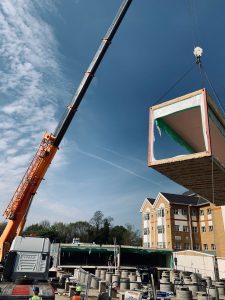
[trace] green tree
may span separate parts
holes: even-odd
[[[116,239],[116,243],[119,245],[124,245],[125,243],[127,230],[124,226],[118,225],[116,226],[115,226],[111,229],[110,236],[110,244],[114,244],[114,240]]]
[[[135,230],[134,226],[130,224],[126,224],[125,226],[127,231],[126,234],[125,243],[126,245],[137,246],[141,246],[141,238],[139,230]]]

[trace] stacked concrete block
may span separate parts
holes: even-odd
[[[113,275],[112,278],[112,285],[113,289],[114,287],[118,287],[120,283],[120,276],[118,275]]]
[[[126,270],[122,270],[121,274],[121,278],[128,278],[129,273],[130,272]]]
[[[206,281],[207,286],[208,288],[212,286],[212,280],[210,276],[208,276],[204,278]]]
[[[102,269],[100,272],[100,278],[103,282],[106,278],[106,270]]]
[[[99,287],[99,283],[100,279],[96,277],[92,277],[91,282],[91,288],[96,289],[100,288]]]
[[[173,283],[179,281],[179,272],[175,270],[174,270],[170,272],[170,281]]]
[[[130,283],[130,290],[136,290],[141,288],[141,282],[136,282],[138,281],[134,282],[135,281],[131,282]]]
[[[95,275],[97,278],[101,278],[100,277],[101,270],[97,268],[95,271]]]
[[[192,292],[192,296],[195,297],[197,296],[197,292],[199,291],[198,283],[194,282],[192,283],[191,283],[187,285],[188,289]]]
[[[111,272],[106,272],[106,278],[105,279],[107,283],[112,283],[112,279],[113,273]]]
[[[209,295],[205,292],[198,292],[197,295],[197,300],[215,300],[215,297],[213,297]]]
[[[220,282],[215,282],[215,285],[218,291],[219,297],[220,299],[220,297],[225,295],[225,284],[223,282],[219,281]]]
[[[169,291],[167,292],[173,291],[173,286],[171,282],[170,281],[170,277],[169,273],[163,272],[162,274],[162,278],[160,280],[160,290],[163,291]]]
[[[219,300],[219,296],[217,288],[214,286],[212,286],[208,288],[208,294],[213,297],[217,300]]]
[[[192,273],[190,276],[193,283],[199,282],[198,281],[198,275],[196,273]]]
[[[120,291],[124,291],[129,289],[130,287],[130,283],[129,278],[121,278],[120,281]]]
[[[100,281],[99,284],[99,293],[103,293],[106,292],[106,282],[104,281]]]
[[[192,300],[192,294],[190,290],[188,288],[184,287],[180,287],[180,288],[176,290],[176,300]]]
[[[137,275],[134,273],[130,273],[129,277],[130,281],[130,282],[134,282],[137,281]]]

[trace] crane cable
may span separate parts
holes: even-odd
[[[195,47],[194,35],[196,35],[196,40],[198,39],[198,35],[197,31],[198,25],[197,13],[195,4],[196,4],[194,0],[193,3],[192,9],[193,17],[193,43],[195,48],[194,49],[194,54],[196,57],[196,63],[198,66],[199,71],[202,84],[204,88],[205,78],[208,83],[221,109],[222,109],[223,115],[225,115],[225,110],[223,105],[213,85],[209,79],[209,78],[205,69],[202,64],[201,60],[201,56],[203,52],[203,50],[199,47]],[[211,179],[212,193],[212,197],[211,201],[215,207],[215,188],[214,167],[214,157],[212,153],[211,156]],[[213,245],[214,245],[212,250],[216,252],[214,258],[216,263],[216,253],[217,255],[216,248],[216,238],[215,233],[216,229],[215,214],[214,209],[212,209],[213,230]],[[217,281],[218,274],[218,270],[214,265],[214,270],[215,278]],[[202,50],[200,54],[200,56],[196,55],[197,51],[195,50],[198,48]],[[188,0],[191,8],[191,1],[193,0]]]
[[[178,79],[179,80],[174,81],[176,82],[172,84],[169,89],[165,90],[167,91],[165,92],[151,105],[153,106],[159,103],[171,90],[177,86],[179,82],[180,82],[194,69],[195,65],[195,64],[192,63],[191,65],[186,72],[182,74]]]

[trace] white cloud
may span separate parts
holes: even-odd
[[[50,25],[45,22],[40,16],[40,6],[37,1],[11,0],[0,0],[0,96],[1,100],[0,105],[0,190],[1,204],[2,210],[7,204],[12,194],[23,175],[30,161],[34,155],[37,147],[45,130],[53,131],[57,124],[55,117],[57,109],[57,101],[62,93],[66,93],[65,88],[64,80],[60,70],[58,59],[59,55],[57,51],[58,47],[54,34]],[[56,11],[53,1],[41,1],[41,10],[45,7],[50,11]],[[57,154],[56,165],[58,167],[66,161],[62,151],[61,151]]]

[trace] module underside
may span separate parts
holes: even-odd
[[[225,169],[216,159],[211,156],[205,156],[199,157],[199,155],[193,155],[193,158],[189,157],[188,159],[172,160],[172,159],[167,162],[160,164],[151,165],[151,167],[174,181],[188,189],[193,191],[199,195],[205,198],[216,205],[225,205]]]

